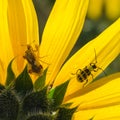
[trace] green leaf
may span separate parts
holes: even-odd
[[[50,92],[48,96],[48,98],[52,99],[54,101],[52,107],[53,110],[57,109],[61,104],[63,100],[65,94],[69,81],[69,80],[64,83],[58,86],[52,90]]]
[[[27,66],[26,66],[22,73],[17,77],[15,83],[15,87],[16,91],[22,93],[23,94],[27,94],[25,93],[29,92],[33,90],[33,84],[31,79],[27,71]]]
[[[38,91],[31,93],[24,98],[22,106],[22,109],[25,114],[28,114],[32,113],[33,114],[37,112],[38,111],[44,112],[48,112],[49,110],[49,102],[47,98],[47,87],[46,87],[40,91]]]
[[[42,76],[41,76],[35,81],[34,86],[35,90],[40,90],[44,87],[46,78],[47,69],[46,69],[43,74]]]
[[[5,89],[1,92],[0,97],[0,120],[16,120],[18,115],[19,105],[18,100],[15,94],[12,90],[7,90]]]
[[[56,116],[55,120],[71,120],[74,112],[75,112],[77,108],[67,109],[69,108],[60,108],[58,112],[57,117]]]
[[[8,66],[7,71],[7,76],[5,85],[8,86],[9,86],[10,83],[14,80],[15,80],[15,75],[12,69],[12,63],[14,59],[12,59]]]

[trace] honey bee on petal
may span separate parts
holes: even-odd
[[[28,71],[31,75],[31,73],[36,73],[36,74],[41,76],[43,73],[43,67],[40,63],[38,54],[39,50],[38,48],[40,47],[36,45],[34,50],[33,47],[31,45],[27,45],[27,51],[26,49],[24,56],[23,54],[23,58],[27,60],[28,64]]]

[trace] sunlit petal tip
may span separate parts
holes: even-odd
[[[55,4],[49,17],[43,33],[42,40],[40,48],[40,56],[47,56],[43,58],[43,61],[47,62],[49,64],[49,68],[47,78],[47,84],[50,80],[52,82],[56,76],[61,66],[67,57],[74,45],[82,29],[84,21],[86,14],[88,3],[90,1],[86,0],[82,1],[83,0],[76,0],[67,2],[69,1],[67,0],[57,0],[55,3]]]

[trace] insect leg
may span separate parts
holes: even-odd
[[[83,85],[84,88],[86,84],[87,84],[88,80],[89,79],[86,79],[86,81]]]

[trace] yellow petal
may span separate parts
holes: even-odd
[[[29,44],[33,44],[31,43],[35,44],[38,44],[39,46],[39,35],[38,24],[36,12],[32,1],[30,0],[22,0],[23,7],[25,16],[26,27],[27,35],[27,43]]]
[[[81,91],[78,91],[80,92],[75,95],[80,97],[76,97],[68,101],[67,99],[66,102],[73,102],[72,106],[70,107],[74,107],[79,105],[78,110],[91,109],[105,107],[114,105],[119,104],[120,98],[120,89],[119,85],[120,81],[120,73],[116,73],[116,74],[111,75],[103,78],[97,81],[96,81],[85,88]]]
[[[27,46],[26,45],[27,43],[31,43],[31,41],[37,41],[37,43],[39,42],[38,39],[38,28],[37,19],[34,8],[32,2],[33,1],[25,0],[27,1],[21,0],[22,1],[10,0],[1,0],[0,3],[0,21],[1,19],[0,28],[0,46],[1,44],[0,52],[1,50],[0,59],[0,83],[4,84],[5,82],[6,74],[6,70],[9,62],[15,57],[17,57],[17,65],[15,63],[14,67],[17,66],[18,64],[18,70],[21,70],[23,67],[23,57],[22,57],[25,51],[26,46],[25,48],[23,45]],[[17,69],[15,69],[16,71],[17,73]]]
[[[103,8],[103,0],[90,0],[88,8],[88,10],[87,14],[88,18],[96,20],[97,19],[101,17]]]
[[[92,74],[91,76],[90,74],[88,78],[87,78],[89,82],[87,84],[93,80],[93,78],[94,78],[104,70],[101,69],[105,69],[116,57],[119,53],[120,49],[120,26],[119,28],[120,23],[120,19],[119,18],[116,22],[109,27],[102,33],[96,38],[87,44],[81,49],[73,56],[71,58],[63,67],[57,77],[54,83],[54,86],[56,86],[62,83],[71,78],[72,78],[69,84],[68,89],[66,94],[67,96],[77,91],[80,91],[81,88],[85,87],[84,84],[87,81],[85,80],[84,82],[80,82],[76,79],[76,72],[78,69],[82,69],[83,70],[87,65],[89,70],[90,68],[90,63],[94,63],[98,68],[97,72],[93,71],[90,70]],[[96,59],[95,56],[95,51],[96,53]],[[75,74],[75,75],[72,75],[72,73]]]
[[[96,120],[120,120],[120,105],[115,105],[117,106],[113,106],[102,108],[97,109],[85,110],[76,112],[73,117],[73,120],[91,120],[89,119]]]
[[[34,9],[32,1],[28,0],[8,0],[8,19],[9,27],[10,37],[14,53],[14,56],[17,56],[17,66],[19,71],[21,71],[22,68],[23,70],[24,62],[23,55],[25,51],[27,43],[31,44],[33,41],[37,41],[38,44],[38,29],[37,18],[35,13],[35,9]]]
[[[105,0],[105,11],[107,18],[112,19],[110,20],[114,20],[118,18],[119,16],[120,18],[120,0]]]
[[[86,119],[91,118],[93,117],[95,120],[98,119],[102,119],[104,120],[109,118],[110,120],[112,119],[116,120],[116,119],[120,118],[120,86],[119,88],[120,82],[120,73],[116,73],[116,74],[111,75],[101,79],[100,80],[93,83],[89,86],[83,89],[84,90],[79,92],[79,97],[74,98],[66,102],[74,103],[70,106],[72,107],[79,106],[76,113],[75,114],[75,119],[80,118],[82,118],[82,120]]]
[[[88,4],[88,0],[73,0],[75,1],[67,0],[57,0],[55,3],[55,4],[49,17],[46,25],[44,31],[42,38],[42,42],[40,48],[40,56],[43,57],[43,56],[45,57],[41,60],[49,64],[49,69],[47,77],[47,83],[52,80],[54,80],[54,79],[60,68],[63,63],[67,57],[69,53],[74,45],[80,33],[83,26],[84,21],[86,14]]]
[[[9,31],[7,17],[7,11],[8,13],[7,8],[8,4],[7,0],[0,0],[0,83],[3,84],[5,83],[6,73],[6,69],[8,65],[8,64],[13,57],[13,54],[11,44],[9,35]]]

